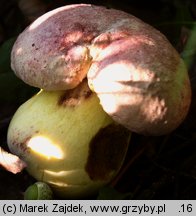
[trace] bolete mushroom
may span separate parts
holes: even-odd
[[[65,187],[66,193],[77,195],[86,191],[92,192],[96,186],[100,187],[100,175],[107,183],[110,174],[96,174],[101,166],[97,166],[97,155],[105,153],[105,157],[111,157],[110,163],[108,158],[103,160],[102,167],[114,171],[109,173],[114,173],[118,170],[126,152],[129,135],[127,130],[146,135],[161,135],[169,133],[178,127],[187,115],[191,99],[191,89],[187,70],[183,61],[177,52],[162,33],[135,17],[122,11],[86,4],[78,4],[58,8],[47,13],[36,20],[20,34],[13,47],[11,58],[11,65],[17,76],[28,84],[44,90],[20,107],[16,113],[10,125],[8,133],[8,144],[11,151],[28,159],[28,171],[39,180],[47,179]],[[48,166],[48,160],[37,155],[26,157],[29,153],[29,147],[33,151],[34,142],[39,143],[38,138],[42,138],[42,145],[50,139],[52,133],[52,142],[58,143],[63,151],[62,155],[54,159],[52,164]],[[101,148],[95,149],[87,156],[92,142],[98,143]],[[110,147],[111,152],[99,149],[103,149],[110,138],[114,149]],[[63,145],[66,139],[72,140],[66,150]],[[93,179],[93,187],[85,187],[86,183],[91,184]],[[81,166],[87,171],[88,175],[82,171],[80,176]],[[113,154],[118,158],[116,163],[112,158]],[[40,166],[48,172],[39,172]],[[78,182],[84,186],[74,190],[78,186]],[[36,135],[33,142],[31,134]],[[120,138],[125,141],[119,143]],[[63,164],[67,168],[62,168]],[[90,161],[85,164],[84,161]]]

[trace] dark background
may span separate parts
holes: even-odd
[[[109,185],[101,189],[99,195],[90,199],[196,199],[196,100],[195,96],[196,88],[196,60],[195,56],[196,50],[196,0],[185,1],[181,0],[150,0],[146,1],[136,0],[104,1],[100,0],[96,1],[31,0],[0,0],[0,146],[7,150],[6,138],[7,128],[12,117],[18,106],[34,94],[38,90],[28,86],[18,79],[14,75],[10,68],[10,50],[18,34],[29,24],[36,18],[42,14],[57,7],[74,3],[90,3],[123,10],[136,16],[158,29],[164,33],[183,58],[188,67],[192,88],[192,104],[188,116],[181,126],[171,133],[165,136],[157,137],[146,137],[139,135],[133,133],[128,153],[122,169],[114,181]],[[18,174],[12,174],[0,167],[0,199],[23,199],[23,193],[28,186],[35,181],[24,171]]]

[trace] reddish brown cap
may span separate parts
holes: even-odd
[[[188,74],[185,66],[179,55],[166,38],[157,30],[133,16],[124,12],[112,9],[90,5],[80,4],[62,7],[49,12],[39,18],[28,27],[18,38],[13,48],[11,57],[12,61],[12,67],[16,74],[23,80],[30,85],[49,90],[57,90],[73,88],[76,86],[87,76],[89,84],[92,90],[96,92],[105,111],[116,121],[131,130],[139,133],[151,135],[159,135],[168,133],[176,128],[184,119],[188,111],[191,99],[191,89]]]
[[[80,5],[72,5],[58,8],[45,14],[36,20],[20,34],[14,45],[11,56],[11,65],[17,76],[21,78],[27,84],[48,90],[60,90],[72,88],[78,85],[86,75],[95,55],[99,53],[93,45],[97,37],[107,32],[112,35],[112,31],[117,31],[118,24],[122,29],[124,24],[124,28],[128,28],[127,24],[131,16],[121,11],[113,10],[109,10],[103,7],[98,7],[90,5],[78,4]],[[109,39],[106,33],[106,41],[100,41],[104,44],[99,44],[99,48],[101,48],[109,43]]]

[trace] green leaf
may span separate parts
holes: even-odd
[[[190,66],[191,66],[193,62],[194,56],[196,53],[196,23],[193,28],[191,30],[190,35],[187,42],[185,47],[181,55],[185,62],[188,68],[190,68]]]

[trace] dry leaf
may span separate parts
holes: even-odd
[[[0,147],[0,166],[1,166],[7,170],[15,174],[20,172],[26,167],[26,163],[23,161],[18,157],[17,156],[7,152]]]

